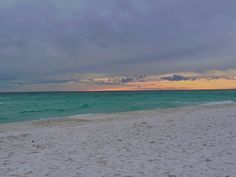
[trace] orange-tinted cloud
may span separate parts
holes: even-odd
[[[60,82],[55,80],[54,83],[32,83],[28,84],[26,83],[18,85],[18,90],[14,89],[17,91],[111,91],[134,90],[184,90],[207,89],[236,89],[236,70],[231,70],[229,71],[210,71],[203,73],[186,72],[184,73],[176,73],[161,75],[140,76],[136,77],[114,76],[110,76],[107,74],[101,75],[91,74],[85,75],[81,78],[77,78],[75,77],[67,80],[61,78]]]
[[[233,69],[229,71],[211,71],[203,73],[178,73],[163,75],[154,76],[150,76],[134,78],[126,78],[114,79],[121,82],[112,82],[113,84],[106,85],[106,84],[98,86],[95,81],[94,86],[92,90],[139,90],[172,89],[187,89],[185,90],[194,89],[236,89],[236,73]],[[109,83],[112,79],[108,79]]]

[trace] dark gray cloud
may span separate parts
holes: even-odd
[[[204,74],[197,76],[187,76],[175,74],[174,75],[161,77],[160,79],[162,80],[175,81],[185,81],[189,80],[193,81],[198,80],[213,80],[222,79],[231,80],[235,80],[235,78],[231,76],[217,75],[204,75]]]
[[[161,77],[162,80],[175,81],[191,80],[192,80],[192,78],[180,75],[173,75],[171,76]]]
[[[235,9],[236,1],[232,0],[223,1],[219,0],[168,0],[102,0],[98,1],[92,0],[50,0],[31,1],[27,0],[1,0],[0,5],[0,80],[36,80],[41,77],[61,75],[71,73],[106,73],[127,75],[144,74],[155,74],[187,70],[200,71],[211,69],[227,69],[236,67],[236,54],[235,50],[236,40],[235,32],[236,28],[236,13]]]
[[[99,85],[121,85],[136,81],[139,80],[135,77],[131,78],[132,77],[126,77],[122,76],[124,77],[118,76],[110,76],[112,77],[107,77],[95,79],[91,78],[84,80],[80,81],[80,83],[87,83]]]

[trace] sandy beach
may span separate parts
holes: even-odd
[[[21,177],[42,177],[46,176],[53,177],[164,177],[236,177],[236,105],[218,105],[212,106],[208,106],[191,107],[121,113],[111,114],[103,114],[87,116],[73,117],[62,119],[45,120],[29,122],[5,124],[0,124],[0,177],[6,177],[14,176]]]

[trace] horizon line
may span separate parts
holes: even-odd
[[[0,95],[2,93],[79,93],[100,92],[138,92],[147,91],[145,92],[152,91],[209,91],[226,90],[236,90],[236,88],[226,88],[224,89],[151,89],[129,90],[96,90],[80,91],[81,90],[75,91],[70,90],[72,91],[67,90],[63,91],[0,91]]]

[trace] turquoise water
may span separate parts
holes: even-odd
[[[82,114],[107,113],[141,110],[160,108],[165,108],[196,105],[209,103],[212,104],[216,104],[220,102],[236,102],[236,90],[206,90],[204,91],[143,91],[121,92],[55,92],[45,93],[47,92],[35,93],[0,93],[0,123],[17,122],[22,121],[52,118],[75,115]]]

